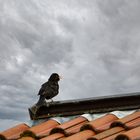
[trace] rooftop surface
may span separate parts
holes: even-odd
[[[36,110],[34,110],[34,106],[29,109],[30,115],[33,120],[33,125],[29,125],[24,123],[19,124],[8,129],[0,133],[0,140],[140,140],[140,109],[139,111],[140,105],[140,93],[130,95],[112,96],[100,98],[78,100],[61,102],[57,102],[48,106],[44,105],[42,110],[42,106],[35,108]],[[41,123],[39,118],[44,118],[45,120],[42,119]],[[39,112],[36,116],[37,110]]]
[[[51,118],[50,119],[46,121],[31,127],[26,124],[23,123],[13,127],[0,133],[0,140],[52,140],[139,140],[140,138],[140,111],[136,110],[138,111],[133,111],[122,117],[121,114],[124,112],[113,112],[102,115],[95,119],[91,117],[86,117],[88,116],[88,115],[80,115],[68,121],[61,123],[55,119]],[[92,115],[90,113],[89,116],[90,116]]]

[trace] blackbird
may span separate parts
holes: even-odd
[[[52,73],[49,79],[48,80],[48,81],[43,84],[42,85],[38,93],[38,95],[40,95],[39,101],[38,101],[37,105],[41,105],[45,103],[46,103],[45,100],[45,99],[49,100],[49,99],[53,100],[51,99],[56,96],[56,94],[57,96],[59,92],[59,88],[58,81],[60,80],[60,76],[56,73]]]

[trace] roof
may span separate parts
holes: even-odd
[[[140,99],[140,93],[136,93],[129,95],[127,94],[119,96],[113,96],[97,98],[92,99],[88,99],[69,101],[54,102],[53,104],[40,106],[34,106],[29,109],[30,116],[33,122],[37,122],[37,120],[42,120],[39,118],[45,118],[44,122],[39,123],[32,123],[35,124],[31,126],[27,124],[23,123],[19,124],[0,133],[0,140],[140,140]],[[64,117],[67,116],[69,117]]]
[[[140,138],[140,111],[136,110],[138,111],[129,112],[131,113],[124,116],[125,117],[120,117],[120,114],[124,112],[118,112],[120,113],[113,112],[105,114],[95,119],[86,117],[88,115],[80,115],[73,118],[68,121],[62,123],[58,122],[56,119],[51,118],[48,120],[31,127],[26,124],[23,123],[4,131],[0,133],[0,140],[17,140],[15,139],[22,140],[57,140],[108,140],[139,140]]]
[[[46,118],[58,116],[66,116],[77,115],[87,113],[98,113],[109,112],[119,110],[129,110],[136,109],[140,108],[140,92],[136,92],[138,93],[124,94],[112,96],[106,96],[83,99],[76,100],[72,100],[60,101],[52,102],[48,104],[44,104],[40,106],[36,106],[36,104],[30,108],[29,107],[30,118],[34,120],[44,118]]]

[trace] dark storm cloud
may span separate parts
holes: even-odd
[[[140,25],[139,27],[140,20],[139,16],[140,10],[140,2],[137,0],[132,1],[128,0],[86,0],[76,0],[66,1],[62,0],[58,1],[44,0],[11,0],[13,1],[5,0],[0,2],[0,82],[0,92],[1,98],[0,107],[0,118],[10,119],[23,120],[28,118],[28,108],[36,102],[38,98],[36,95],[41,84],[46,81],[52,72],[59,72],[64,78],[60,82],[60,93],[54,100],[63,100],[68,99],[83,98],[113,94],[120,94],[126,92],[130,92],[139,91],[140,76],[139,72],[140,44]]]

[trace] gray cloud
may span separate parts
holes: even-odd
[[[10,1],[0,1],[0,68],[0,93],[1,99],[0,106],[0,119],[15,119],[21,121],[28,118],[28,108],[36,102],[38,98],[36,95],[42,83],[46,81],[52,72],[59,72],[64,78],[60,82],[60,94],[53,100],[61,100],[93,97],[114,94],[122,94],[122,93],[139,91],[140,76],[139,72],[140,44],[140,28],[139,24],[140,20],[139,16],[140,2],[137,0],[132,1],[128,0],[97,0],[86,0],[72,0],[68,2],[62,0],[58,1],[42,0],[41,1],[35,0],[16,0]]]
[[[17,125],[21,123],[24,123],[22,122],[10,119],[0,119],[1,122],[0,127],[0,131],[3,131],[9,128],[11,128],[11,126],[13,126]]]

